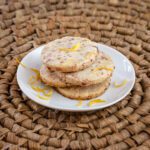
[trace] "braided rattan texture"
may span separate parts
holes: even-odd
[[[32,1],[22,0],[0,0],[0,7],[1,11],[0,18],[0,149],[20,150],[33,149],[37,150],[70,149],[90,149],[121,150],[131,149],[134,150],[150,150],[150,78],[149,80],[150,71],[150,0],[128,0],[124,1],[114,0],[80,0],[76,1],[72,0],[36,0]],[[128,57],[132,62],[136,71],[136,83],[130,94],[122,101],[108,108],[91,113],[70,113],[47,109],[29,100],[20,90],[16,81],[16,72],[18,64],[15,60],[16,57],[20,59],[24,56],[31,50],[36,47],[47,42],[67,35],[71,35],[76,36],[87,37],[94,41],[104,43],[114,47]]]

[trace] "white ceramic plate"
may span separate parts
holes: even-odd
[[[20,87],[23,92],[32,100],[37,103],[50,108],[62,110],[67,111],[88,111],[100,109],[107,107],[114,104],[118,102],[122,99],[130,92],[134,85],[135,81],[135,72],[133,67],[129,60],[123,55],[119,52],[112,48],[105,45],[99,44],[99,50],[100,50],[109,55],[112,59],[115,65],[115,70],[113,74],[110,86],[106,91],[104,94],[97,98],[106,100],[106,102],[99,103],[91,106],[91,107],[88,106],[88,102],[92,100],[85,100],[80,107],[75,105],[79,102],[78,100],[74,100],[64,97],[54,90],[53,91],[52,97],[48,100],[43,100],[37,97],[37,92],[32,89],[28,83],[29,77],[34,74],[33,73],[30,69],[25,68],[20,64],[17,71],[17,80]],[[38,48],[37,48],[31,52],[23,58],[22,63],[29,67],[31,67],[39,69],[42,63],[40,58],[41,52],[42,48],[43,49],[44,45]],[[118,83],[119,84],[126,79],[127,83],[123,86],[119,88],[115,88],[113,84],[114,81]]]

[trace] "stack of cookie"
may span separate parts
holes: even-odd
[[[114,65],[110,57],[98,50],[97,43],[91,41],[85,38],[77,37],[63,37],[65,38],[58,39],[47,44],[44,48],[41,54],[43,65],[41,66],[40,73],[42,81],[46,84],[56,88],[58,92],[67,97],[74,99],[90,99],[96,97],[100,95],[109,87],[110,79],[112,75],[114,69]]]

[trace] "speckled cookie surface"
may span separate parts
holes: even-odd
[[[70,73],[68,73],[56,72],[59,77],[67,83],[69,83],[73,85],[80,86],[87,86],[100,83],[104,81],[106,79],[111,76],[114,70],[114,65],[110,57],[105,54],[101,52],[99,52],[99,53],[96,60],[94,64],[93,64],[89,67],[85,69],[78,72]]]
[[[57,88],[57,91],[66,97],[73,99],[78,99],[82,100],[94,98],[99,96],[109,87],[110,81],[110,79],[111,78],[107,79],[101,83],[97,84],[84,87],[71,87],[61,88]]]
[[[81,70],[86,68],[90,66],[96,59],[98,52],[98,50],[95,43],[85,38],[77,37],[68,37],[70,36],[55,40],[47,44],[44,48],[41,54],[41,58],[43,63],[47,65],[50,69],[54,71],[69,72],[73,72]]]
[[[63,81],[58,77],[57,76],[55,72],[49,70],[46,65],[42,65],[40,69],[40,76],[43,82],[48,85],[56,87],[65,87],[71,85],[69,84],[68,84]]]

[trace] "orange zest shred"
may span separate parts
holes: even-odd
[[[18,58],[15,58],[16,62],[20,64],[22,67],[26,68],[27,67],[24,63],[20,62]]]
[[[81,107],[83,102],[83,101],[80,100],[76,105],[77,107]]]
[[[31,85],[31,88],[37,92],[43,92],[44,90],[45,89],[34,85]]]
[[[51,98],[49,97],[42,96],[38,93],[37,97],[43,100],[49,100]]]
[[[31,87],[34,91],[38,92],[38,97],[41,99],[47,100],[48,99],[52,96],[52,92],[53,92],[51,87],[50,89],[47,93],[46,91],[50,88],[46,87],[42,87],[34,85],[38,82],[38,81],[35,76],[31,76],[29,79],[29,83]],[[41,96],[40,93],[43,93],[44,96]]]
[[[38,70],[35,68],[30,68],[36,75],[37,76],[32,76],[28,79],[30,80],[28,81],[32,89],[38,93],[37,97],[44,100],[49,100],[52,95],[52,89],[51,87],[49,91],[49,87],[45,86],[46,87],[41,87],[34,84],[41,83],[37,81],[41,81],[40,78],[40,74],[39,70]],[[41,93],[45,96],[41,96],[40,94]]]
[[[30,68],[36,75],[38,81],[40,78],[40,74],[39,70],[38,70],[35,68]]]
[[[123,83],[117,84],[115,81],[114,83],[114,87],[117,88],[121,87],[125,85],[126,85],[127,81],[126,79],[121,82]]]
[[[39,70],[35,68],[30,68],[34,73],[39,74]]]
[[[80,43],[78,43],[70,48],[60,48],[61,51],[68,51],[66,52],[73,51],[77,51],[79,49],[80,45]]]
[[[89,108],[90,107],[95,104],[103,102],[107,102],[105,100],[99,99],[94,99],[96,100],[91,100],[88,104]]]
[[[43,91],[43,95],[48,97],[52,96],[53,91],[52,88],[51,88],[47,94],[45,90]]]
[[[79,50],[80,44],[81,43],[78,43],[71,48],[72,51],[76,51],[78,48]]]
[[[32,85],[36,83],[37,83],[36,77],[34,76],[32,76],[30,77],[28,82],[30,82],[28,83]]]
[[[108,68],[103,66],[103,67],[96,68],[96,70],[104,70],[102,69],[106,70],[111,71],[114,70],[112,68]]]

